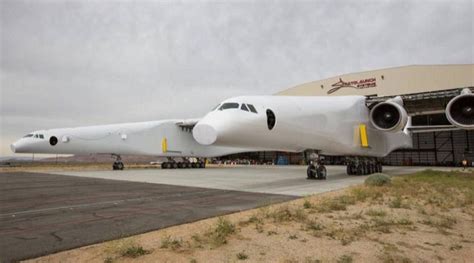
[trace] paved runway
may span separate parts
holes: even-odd
[[[362,182],[367,176],[347,176],[343,166],[328,166],[328,177],[325,181],[305,179],[306,166],[239,166],[237,167],[218,167],[202,169],[178,169],[172,170],[150,169],[138,170],[58,172],[54,174],[34,173],[0,173],[0,248],[0,262],[6,262],[39,256],[72,248],[145,232],[188,222],[256,207],[263,204],[286,201],[305,195],[336,190]],[[392,175],[409,173],[425,169],[421,167],[384,167],[384,172]]]
[[[77,247],[145,232],[188,222],[256,207],[263,204],[286,201],[296,198],[295,196],[266,194],[250,192],[234,191],[161,184],[155,184],[49,174],[17,172],[19,173],[0,173],[0,262],[8,262],[35,257]],[[143,171],[127,171],[131,177]]]
[[[320,193],[339,189],[361,183],[365,180],[366,176],[347,176],[345,166],[327,166],[328,172],[328,176],[327,180],[306,180],[306,166],[237,166],[235,167],[214,167],[203,169],[174,169],[170,170],[152,169],[137,170],[109,171],[87,171],[63,172],[57,173],[76,176],[140,182],[170,184],[174,185],[209,188],[215,189],[236,190],[260,193],[266,193],[303,196],[316,193]],[[424,167],[392,167],[388,166],[384,168],[384,173],[392,175],[410,173],[425,169]]]

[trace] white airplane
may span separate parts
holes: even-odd
[[[411,132],[460,129],[474,129],[474,95],[469,88],[465,88],[449,102],[445,110],[447,118],[452,125],[412,127],[401,97],[392,98],[385,101],[368,105],[366,96],[326,96],[322,97],[310,96],[244,96],[227,99],[201,119],[170,120],[45,130],[32,132],[11,145],[12,151],[18,153],[81,154],[103,153],[117,156],[112,168],[121,170],[124,166],[119,155],[130,154],[161,156],[168,157],[168,161],[162,164],[162,168],[205,167],[205,162],[201,159],[194,163],[174,161],[175,157],[187,157],[208,158],[243,152],[262,151],[304,152],[308,163],[307,175],[309,179],[326,179],[327,171],[319,155],[347,156],[347,174],[368,174],[382,171],[381,163],[378,159],[397,149],[412,147]]]

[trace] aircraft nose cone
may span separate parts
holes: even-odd
[[[16,153],[16,148],[15,143],[14,143],[10,145],[10,147],[13,153]]]
[[[215,128],[208,124],[200,124],[198,123],[193,129],[192,133],[194,138],[199,144],[206,145],[210,145],[214,143],[217,139],[217,132]]]

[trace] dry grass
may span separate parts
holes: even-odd
[[[144,248],[133,238],[125,238],[109,242],[108,243],[104,250],[104,253],[106,256],[103,261],[106,262],[113,262],[121,258],[137,258],[151,253],[153,251]]]
[[[306,197],[296,201],[264,207],[215,219],[210,219],[187,225],[179,226],[142,235],[142,243],[153,249],[153,253],[140,256],[140,261],[153,262],[159,256],[162,261],[175,262],[234,262],[239,261],[266,262],[402,262],[465,261],[470,258],[474,258],[474,230],[473,226],[474,208],[474,173],[438,172],[428,170],[423,172],[405,176],[393,177],[390,185],[376,186],[361,185],[338,192]],[[84,262],[93,259],[92,255],[87,257],[88,250],[79,249]],[[125,258],[121,253],[115,253],[120,258]]]

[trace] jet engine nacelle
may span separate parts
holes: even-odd
[[[468,87],[462,90],[461,94],[451,99],[447,105],[445,112],[447,118],[450,123],[460,128],[465,129],[474,129],[474,95]]]
[[[373,125],[378,129],[384,131],[392,132],[396,132],[402,130],[406,126],[408,119],[408,114],[403,106],[403,102],[402,97],[398,96],[378,104],[373,107],[370,112],[370,120]]]

